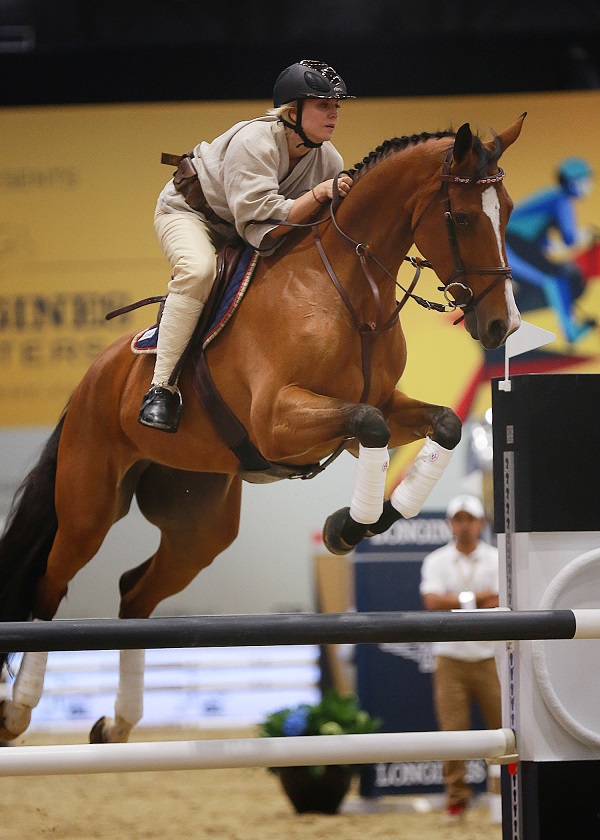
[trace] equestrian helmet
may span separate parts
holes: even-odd
[[[284,69],[275,82],[273,97],[274,107],[280,107],[291,102],[310,98],[327,99],[347,99],[355,97],[348,94],[345,83],[333,68],[322,62],[307,60],[303,60]]]

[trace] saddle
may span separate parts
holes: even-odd
[[[265,459],[251,441],[245,428],[221,396],[210,373],[204,351],[207,345],[224,327],[239,304],[250,280],[258,255],[249,245],[241,241],[226,246],[218,253],[216,278],[193,335],[173,371],[168,384],[175,384],[187,359],[191,357],[193,369],[192,381],[195,392],[219,436],[240,461],[242,479],[254,483],[265,483],[286,478],[312,478],[321,472],[331,459],[322,464],[313,464],[298,466],[274,463]],[[149,304],[160,303],[157,324],[150,330],[144,330],[133,338],[132,345],[134,352],[153,352],[166,295],[146,298],[110,312],[105,316],[107,320]],[[151,334],[151,347],[137,345],[147,334]]]

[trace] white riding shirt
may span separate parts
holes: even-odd
[[[278,224],[263,221],[268,218],[286,221],[294,200],[317,184],[334,177],[343,169],[343,159],[330,141],[304,155],[291,171],[286,129],[276,116],[264,116],[253,120],[239,122],[211,142],[201,142],[193,150],[193,162],[197,170],[204,195],[213,211],[226,222],[235,226],[238,234],[256,248],[260,248],[264,236]],[[192,209],[175,189],[172,178],[159,195],[157,207],[165,213],[182,212],[195,213],[204,219],[203,214]]]

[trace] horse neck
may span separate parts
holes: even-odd
[[[340,206],[337,218],[340,227],[351,239],[368,246],[369,252],[395,277],[402,262],[413,242],[412,225],[419,196],[423,189],[423,169],[427,170],[427,181],[434,179],[439,170],[439,161],[425,150],[425,144],[419,144],[395,153],[373,165],[371,169],[358,177],[352,189]]]

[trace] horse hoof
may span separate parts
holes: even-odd
[[[14,703],[9,700],[4,700],[0,702],[0,740],[4,742],[13,740],[23,733],[29,725],[31,716],[31,709]]]
[[[106,734],[105,724],[107,720],[106,716],[103,716],[94,724],[90,732],[89,741],[91,744],[110,743]]]
[[[114,719],[104,716],[99,719],[91,729],[89,739],[90,743],[123,743],[127,742],[129,735],[132,730],[134,725],[128,722],[120,715],[116,714]]]
[[[346,555],[356,547],[349,544],[342,538],[342,533],[349,517],[349,506],[339,510],[329,516],[324,524],[323,533],[323,541],[325,546],[329,552],[335,555]]]

